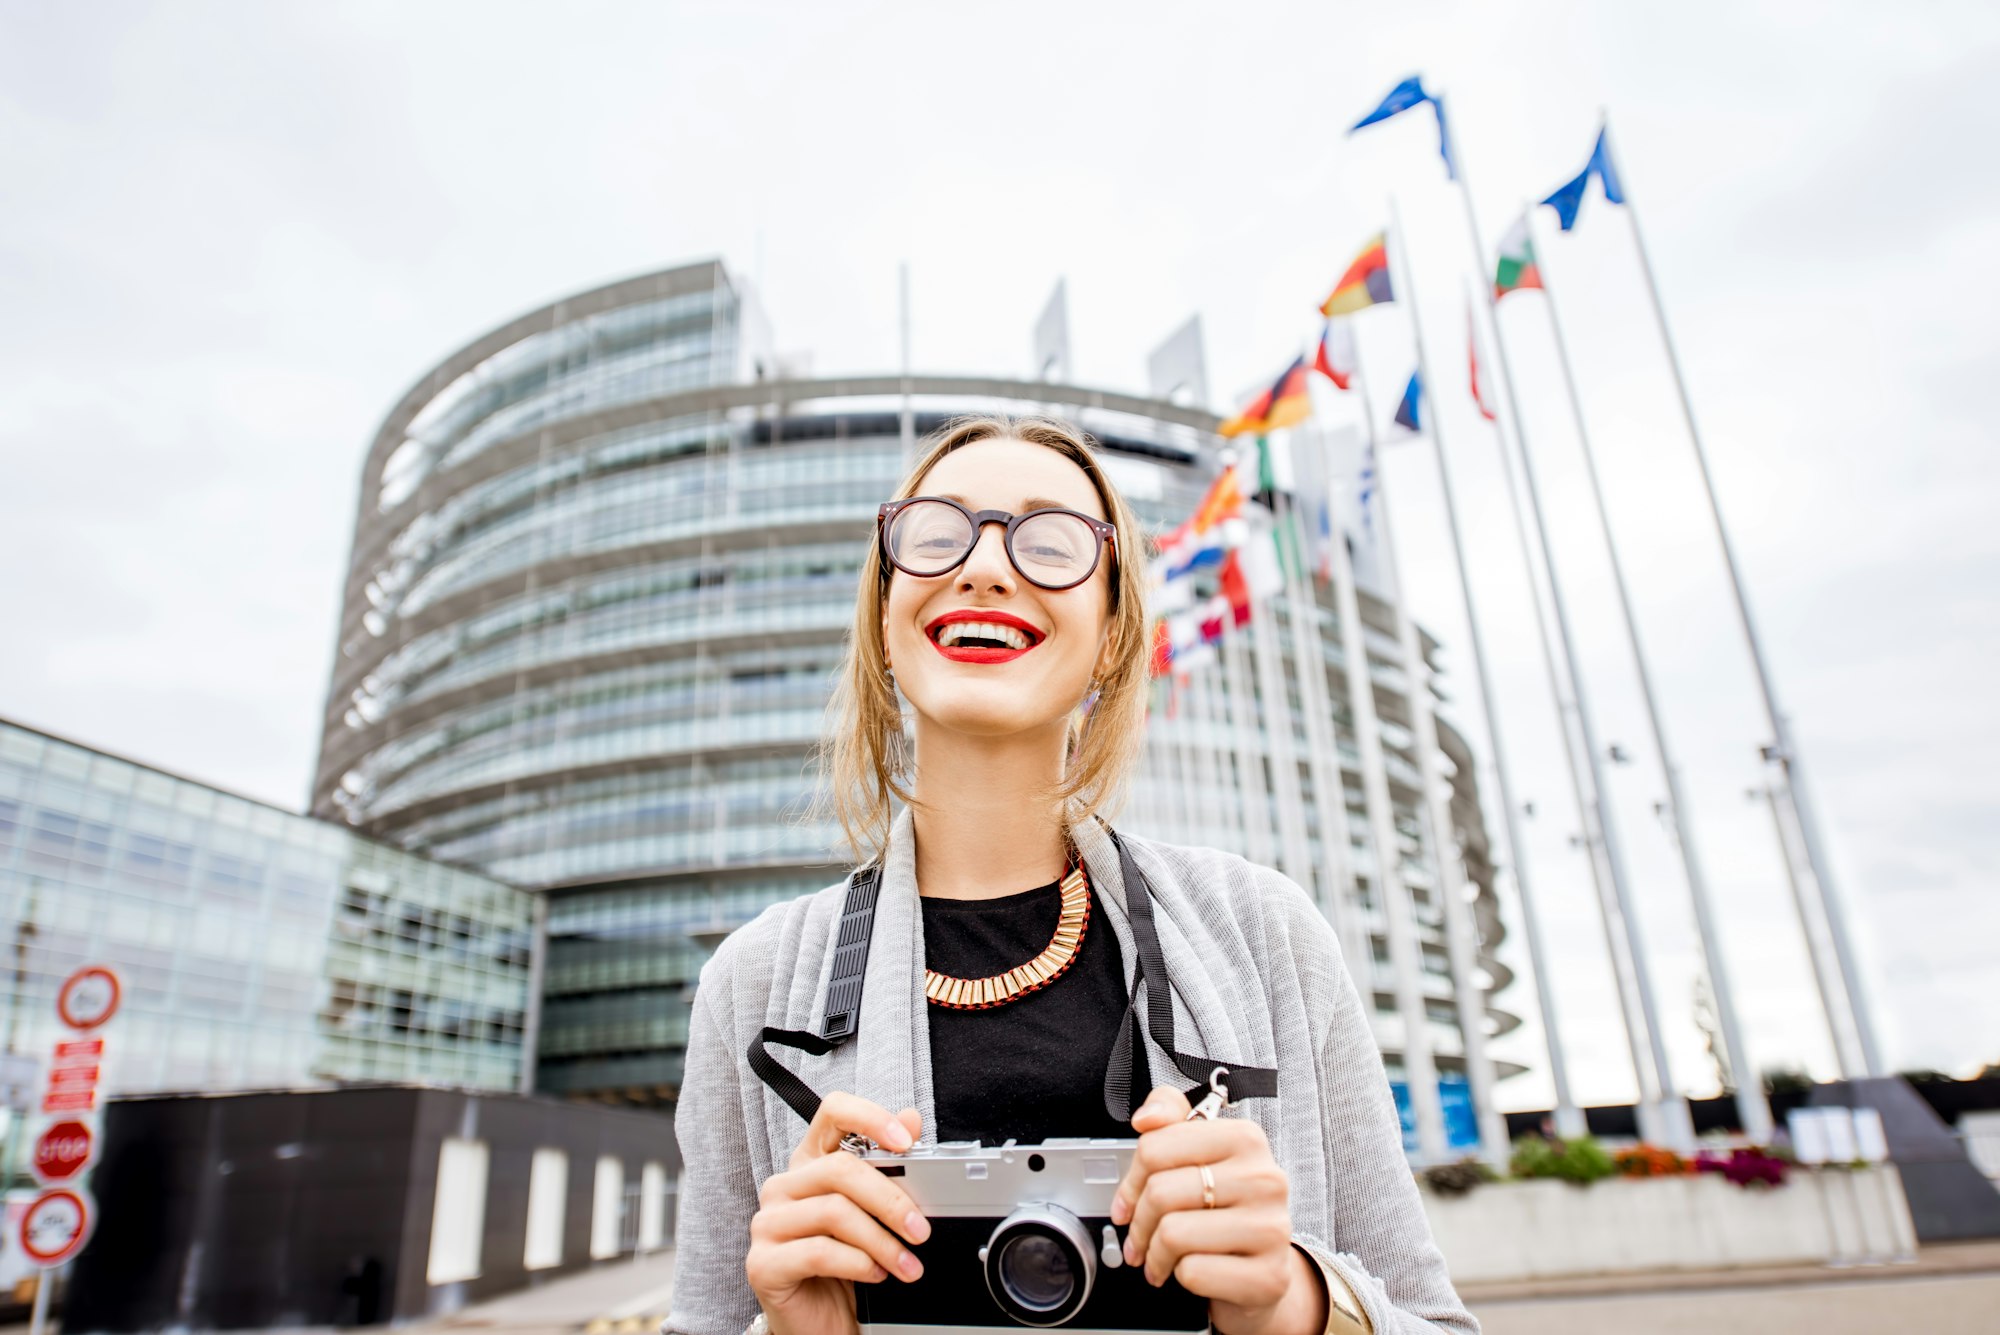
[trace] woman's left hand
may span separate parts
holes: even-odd
[[[1210,1299],[1213,1326],[1226,1335],[1317,1335],[1326,1328],[1326,1299],[1316,1270],[1292,1244],[1288,1180],[1274,1158],[1263,1129],[1249,1119],[1188,1120],[1189,1101],[1171,1086],[1156,1087],[1132,1119],[1140,1141],[1110,1210],[1113,1224],[1130,1222],[1125,1249],[1126,1264],[1144,1264],[1146,1279],[1157,1287],[1171,1275],[1190,1291]],[[1203,1164],[1214,1182],[1212,1208],[1204,1206]]]

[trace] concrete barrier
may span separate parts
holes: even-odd
[[[1583,1188],[1552,1180],[1489,1184],[1455,1199],[1423,1194],[1433,1231],[1455,1281],[1462,1283],[1824,1262],[1854,1264],[1906,1259],[1915,1253],[1915,1232],[1895,1167],[1886,1165],[1865,1170],[1797,1171],[1779,1188],[1737,1187],[1716,1174],[1644,1179],[1613,1178]]]

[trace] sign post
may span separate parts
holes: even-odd
[[[105,1047],[102,1031],[121,1006],[123,984],[110,966],[88,965],[73,972],[58,989],[56,1008],[59,1020],[71,1033],[54,1043],[39,1105],[42,1113],[56,1116],[35,1140],[31,1169],[44,1188],[22,1213],[17,1239],[28,1262],[46,1272],[66,1263],[86,1246],[95,1223],[96,1204],[81,1179],[96,1157],[98,1140],[95,1118]],[[44,1335],[51,1286],[45,1273],[37,1283],[30,1335]]]

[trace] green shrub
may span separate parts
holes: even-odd
[[[1489,1166],[1475,1157],[1468,1157],[1454,1163],[1434,1165],[1423,1170],[1419,1177],[1439,1197],[1455,1197],[1467,1195],[1477,1186],[1499,1180],[1499,1175]]]
[[[1519,1179],[1553,1178],[1581,1186],[1618,1174],[1618,1168],[1612,1158],[1592,1137],[1586,1136],[1570,1140],[1529,1137],[1516,1142],[1510,1165],[1511,1174]]]

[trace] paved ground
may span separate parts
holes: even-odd
[[[1724,1288],[1617,1296],[1580,1296],[1473,1304],[1486,1335],[1770,1335],[1882,1335],[1917,1331],[1929,1335],[1991,1335],[2000,1328],[2000,1274],[1958,1277],[1879,1278],[1812,1285]]]
[[[668,1311],[675,1255],[668,1250],[637,1261],[610,1264],[468,1308],[455,1315],[410,1329],[440,1335],[492,1330],[497,1335],[538,1335],[542,1332],[597,1335],[651,1335]]]
[[[1924,1248],[1916,1264],[1831,1271],[1819,1266],[1486,1285],[1465,1295],[1489,1335],[1878,1335],[1884,1332],[1922,1331],[1926,1335],[1996,1335],[2000,1321],[2000,1242]],[[674,1256],[666,1252],[640,1261],[610,1265],[477,1306],[410,1331],[428,1335],[651,1335],[669,1305]]]

